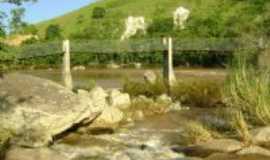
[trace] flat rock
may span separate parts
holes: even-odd
[[[252,131],[251,132],[253,139],[252,139],[255,144],[264,144],[270,142],[270,127],[261,127],[263,128],[259,128]]]
[[[245,148],[244,148],[238,152],[236,153],[239,155],[246,155],[255,154],[260,155],[269,156],[270,159],[270,151],[261,147],[257,146],[250,146]]]
[[[15,148],[12,148],[7,152],[5,160],[69,160],[69,158],[65,156],[58,153],[58,152],[48,148],[28,149],[26,148],[13,147]]]
[[[58,84],[51,81],[27,75],[19,74],[13,74],[5,75],[3,79],[0,82],[0,101],[2,102],[0,105],[0,120],[3,128],[10,130],[14,133],[13,143],[23,146],[32,147],[38,147],[45,146],[52,142],[54,137],[85,120],[93,119],[97,116],[91,110],[92,106],[71,91]]]
[[[241,142],[235,140],[227,139],[219,139],[215,140],[212,140],[208,142],[199,143],[196,145],[180,148],[182,147],[176,148],[172,148],[177,152],[181,152],[188,156],[197,157],[207,157],[212,154],[215,153],[226,153],[233,152],[237,151],[241,149],[243,145]]]
[[[217,153],[215,154],[214,154],[205,159],[206,160],[269,160],[270,158],[270,157],[266,156],[256,155],[253,154],[249,155],[237,155],[225,153]]]

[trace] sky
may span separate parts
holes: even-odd
[[[38,0],[38,2],[36,3],[27,3],[22,6],[26,9],[24,20],[25,21],[29,23],[35,23],[53,18],[57,16],[59,16],[69,12],[80,8],[90,3],[96,1],[94,0]],[[11,9],[15,7],[14,5],[0,3],[0,10],[9,13]]]

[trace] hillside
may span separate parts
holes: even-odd
[[[269,33],[265,26],[269,23],[268,13],[269,15],[270,6],[268,1],[260,0],[248,0],[244,1],[230,0],[149,0],[101,0],[80,9],[54,19],[37,24],[40,34],[44,36],[46,28],[51,24],[56,24],[61,27],[62,33],[65,37],[90,38],[101,39],[119,38],[123,32],[125,19],[129,16],[145,16],[148,25],[152,30],[151,36],[160,34],[156,33],[162,32],[180,37],[235,37],[244,34],[251,33],[255,35]],[[187,23],[187,28],[183,31],[176,31],[172,30],[170,21],[174,10],[180,6],[183,6],[191,10],[191,15]],[[95,7],[100,7],[106,10],[105,17],[98,19],[93,19],[92,14]],[[256,33],[259,31],[258,27],[264,28],[259,30],[264,33]]]

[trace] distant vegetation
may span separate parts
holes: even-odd
[[[76,11],[54,19],[40,23],[35,26],[31,25],[26,25],[20,33],[31,34],[38,34],[41,42],[60,40],[64,38],[68,38],[72,40],[81,39],[107,40],[110,39],[119,40],[124,30],[125,19],[129,16],[144,16],[148,25],[147,34],[138,33],[131,39],[144,39],[159,38],[165,36],[171,36],[177,39],[210,38],[227,38],[238,37],[256,40],[261,37],[268,37],[270,34],[269,24],[270,26],[270,2],[266,0],[248,0],[244,1],[234,0],[220,0],[216,1],[210,0],[169,0],[138,0],[134,1],[118,0],[103,0],[82,8]],[[140,56],[145,58],[135,57],[126,53],[114,53],[118,56],[104,55],[97,56],[89,54],[78,56],[74,62],[85,65],[96,62],[101,63],[113,61],[120,64],[127,57],[134,57],[129,59],[127,63],[131,61],[130,59],[137,60],[143,59],[151,64],[157,64],[161,62],[158,54],[148,53],[140,53]],[[224,64],[227,64],[231,57],[224,57],[212,52],[212,55],[202,54],[199,57],[197,53],[180,53],[176,53],[175,64],[180,65],[219,66],[224,67]],[[186,29],[182,30],[174,29],[172,14],[178,6],[183,6],[191,10],[191,15],[186,24]],[[30,40],[25,44],[38,43],[34,40]],[[88,51],[91,52],[91,47]]]

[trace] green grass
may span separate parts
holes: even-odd
[[[195,37],[216,37],[237,36],[241,33],[247,34],[251,31],[257,31],[259,26],[264,26],[266,21],[265,18],[269,10],[267,6],[270,2],[263,1],[260,3],[256,3],[250,0],[245,1],[223,0],[213,1],[215,0],[138,0],[134,1],[130,0],[100,0],[96,2],[75,11],[53,19],[38,23],[37,26],[41,35],[44,35],[46,28],[51,24],[58,24],[62,28],[64,36],[68,37],[73,34],[84,33],[85,28],[92,29],[91,33],[97,34],[91,38],[103,37],[107,39],[112,38],[119,38],[123,32],[124,24],[124,20],[129,16],[144,16],[148,24],[151,24],[155,19],[172,17],[173,11],[180,6],[183,6],[191,10],[191,16],[187,24],[187,29],[179,32],[173,32],[173,35],[180,38]],[[104,18],[96,20],[92,18],[92,12],[95,7],[102,7],[106,9],[106,14]],[[80,23],[78,23],[78,17],[80,17]],[[267,28],[263,30],[267,32]]]
[[[241,110],[246,116],[248,121],[253,122],[251,123],[262,125],[266,125],[270,123],[270,75],[268,70],[258,70],[251,67],[246,64],[247,63],[242,61],[230,72],[232,72],[228,80],[225,93],[227,94],[227,104],[235,109]]]
[[[217,82],[216,80],[212,80],[194,79],[195,80],[183,81],[179,81],[172,87],[170,95],[173,99],[173,100],[178,101],[185,105],[199,107],[215,107],[223,105],[223,97],[222,93],[223,89],[223,82]],[[165,84],[161,77],[157,79],[156,83],[152,84],[144,82],[138,82],[127,80],[124,82],[123,92],[130,94],[133,98],[140,95],[146,95],[144,96],[155,98],[163,94],[168,94],[168,88]]]

